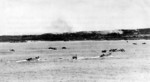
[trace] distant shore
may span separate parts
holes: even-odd
[[[134,29],[130,30],[132,29],[126,30],[118,30],[114,32],[96,31],[85,31],[69,33],[61,33],[59,34],[47,33],[39,35],[6,35],[0,36],[0,42],[10,42],[12,43],[19,42],[36,41],[85,41],[92,40],[96,41],[111,40],[149,40],[150,38],[150,28],[147,28],[143,29]]]

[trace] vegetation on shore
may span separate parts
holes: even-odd
[[[125,29],[127,30],[123,29],[112,32],[114,31],[111,32],[103,31],[83,31],[77,32],[56,33],[58,34],[51,33],[47,33],[39,35],[13,35],[15,36],[11,35],[6,35],[0,36],[0,42],[25,42],[30,40],[31,41],[67,41],[84,40],[131,40],[146,39],[150,39],[150,28],[146,28],[144,29]]]

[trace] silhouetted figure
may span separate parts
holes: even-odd
[[[141,44],[147,44],[145,42]]]
[[[101,56],[100,54],[100,57],[104,57],[105,55],[106,54],[102,54]]]
[[[110,53],[106,53],[108,54],[104,54],[100,55],[100,57],[109,56],[112,54]]]
[[[62,49],[68,49],[66,47],[62,47]]]
[[[76,55],[71,58],[77,60],[77,55]]]
[[[35,58],[35,59],[39,59],[41,57],[38,56],[36,57]]]
[[[137,43],[133,43],[133,45],[137,45]]]
[[[14,49],[10,49],[10,51],[15,52],[15,50]]]
[[[29,58],[25,60],[30,61],[34,59],[32,58]]]
[[[109,52],[116,52],[118,50],[116,49],[110,49]]]
[[[118,51],[125,52],[125,50],[123,49],[121,49]]]
[[[29,58],[25,60],[29,61],[38,60],[40,57],[38,56],[34,58]]]
[[[102,53],[106,53],[108,51],[106,50],[102,50]]]
[[[48,49],[56,50],[58,48],[50,47]]]

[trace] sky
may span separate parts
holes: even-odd
[[[0,35],[14,35],[31,34],[52,33],[72,32],[81,31],[95,31],[106,30],[127,29],[146,28],[150,28],[150,0],[0,0]]]

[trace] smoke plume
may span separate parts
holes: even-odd
[[[56,20],[51,23],[51,27],[56,31],[60,33],[67,32],[72,32],[73,30],[72,31],[73,28],[67,23],[68,22],[62,19],[58,19]]]

